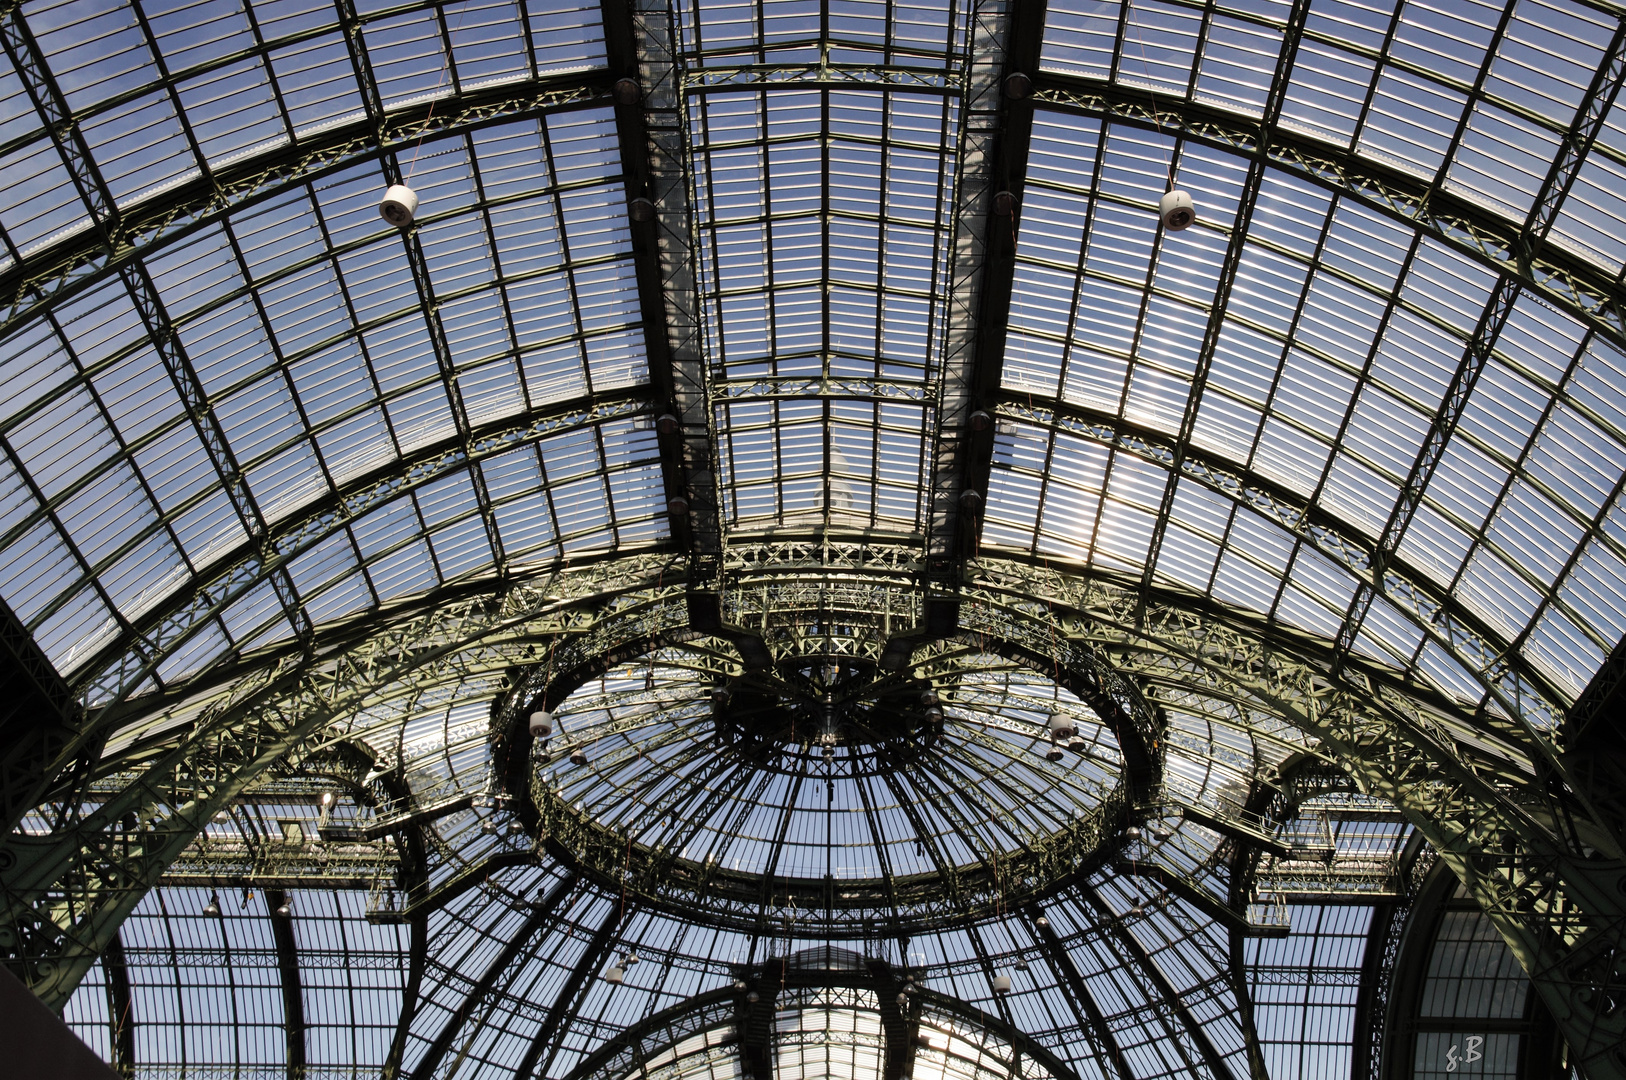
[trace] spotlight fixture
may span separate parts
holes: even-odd
[[[1195,205],[1189,193],[1179,190],[1170,190],[1159,199],[1159,216],[1167,232],[1179,232],[1189,227],[1196,219]]]
[[[389,224],[404,230],[413,223],[416,211],[419,206],[419,196],[410,188],[403,184],[395,184],[388,188],[379,205],[380,214]]]
[[[288,918],[292,917],[291,897],[285,897],[273,913],[280,918]]]
[[[207,903],[202,910],[204,915],[213,917],[217,917],[221,915],[221,910],[216,892],[211,891],[209,899]]]

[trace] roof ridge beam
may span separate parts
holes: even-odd
[[[651,381],[666,410],[656,424],[669,525],[675,544],[690,555],[692,581],[711,581],[720,566],[722,545],[720,504],[712,451],[714,441],[694,241],[690,133],[683,64],[678,54],[669,5],[661,0],[602,0],[607,55],[615,84],[616,116],[629,203],[629,216]]]
[[[1026,170],[1033,115],[1030,93],[1039,61],[1046,10],[1046,0],[984,0],[971,11],[971,57],[963,90],[953,229],[950,239],[950,292],[947,327],[937,388],[937,421],[928,494],[926,547],[928,580],[949,587],[958,582],[964,560],[975,555],[979,536],[979,511],[986,500],[995,433],[988,407],[1000,383],[1014,274],[1019,207]]]

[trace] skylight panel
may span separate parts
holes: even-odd
[[[1245,113],[1261,114],[1270,89],[1271,80],[1283,42],[1281,34],[1272,27],[1217,14],[1209,21],[1193,97]]]
[[[424,8],[417,11],[369,21],[366,25],[364,39],[381,102],[386,111],[397,108],[420,95],[447,93],[451,80],[447,76],[448,60],[441,31],[440,12],[433,8]]]
[[[1404,480],[1408,474],[1429,428],[1429,418],[1402,403],[1378,387],[1369,384],[1360,391],[1340,443],[1344,451],[1359,455],[1361,459],[1392,480]]]
[[[1542,483],[1585,521],[1596,517],[1619,484],[1626,462],[1626,449],[1564,403],[1559,403],[1550,413],[1530,447],[1525,469],[1531,477]]]
[[[49,136],[10,151],[0,159],[0,213],[5,221],[7,236],[13,246],[25,254],[60,231],[77,226],[88,227],[88,209],[73,187],[73,183]]]
[[[1330,455],[1330,445],[1308,436],[1299,429],[1269,416],[1260,431],[1252,465],[1261,475],[1303,495],[1308,495],[1316,489]]]
[[[1601,539],[1591,539],[1578,552],[1573,566],[1561,584],[1559,593],[1565,604],[1595,636],[1610,641],[1618,641],[1626,636],[1626,614],[1618,607],[1618,598],[1626,593],[1626,560],[1614,546]]]
[[[1445,89],[1426,79],[1386,65],[1375,84],[1371,101],[1358,139],[1360,149],[1388,158],[1404,170],[1431,180],[1440,168],[1466,107],[1466,95]]]
[[[131,11],[123,5],[109,9],[90,0],[69,0],[57,4],[29,6],[27,21],[71,110],[80,110],[157,80],[158,72],[144,36]]]
[[[1283,99],[1281,118],[1284,125],[1298,127],[1337,145],[1347,146],[1354,135],[1372,82],[1375,66],[1372,61],[1335,46],[1306,38],[1298,49]]]
[[[1369,377],[1407,401],[1413,408],[1432,413],[1442,402],[1447,388],[1457,369],[1462,343],[1454,336],[1408,311],[1400,310],[1392,315],[1372,362]]]
[[[1571,697],[1579,697],[1602,666],[1605,658],[1605,651],[1557,609],[1549,607],[1535,623],[1521,651]]]
[[[1540,597],[1504,560],[1488,548],[1480,545],[1466,563],[1454,592],[1469,610],[1511,641],[1529,622],[1540,603]]]
[[[1521,221],[1529,212],[1558,148],[1558,136],[1488,103],[1478,103],[1473,108],[1449,174],[1451,185],[1489,202],[1506,215]]]
[[[1375,539],[1380,535],[1399,496],[1399,482],[1384,475],[1346,451],[1334,453],[1331,467],[1327,471],[1321,502],[1354,526],[1369,539]]]
[[[1041,64],[1044,68],[1099,79],[1109,78],[1113,70],[1120,15],[1120,4],[1114,0],[1103,3],[1057,3],[1048,6]]]
[[[1601,13],[1564,0],[1519,0],[1491,67],[1485,90],[1511,103],[1540,113],[1561,126],[1570,124],[1617,23]]]
[[[268,58],[285,108],[297,136],[323,124],[345,117],[360,117],[363,113],[363,103],[357,85],[348,47],[343,36],[337,32],[273,50]]]
[[[1626,261],[1626,243],[1608,223],[1620,220],[1626,213],[1626,201],[1619,193],[1626,188],[1626,166],[1594,152],[1583,161],[1574,183],[1556,215],[1550,236],[1555,241],[1588,257],[1600,258],[1612,271],[1618,271]]]
[[[155,92],[101,113],[79,125],[97,163],[99,173],[115,203],[124,203],[194,169],[197,165],[167,92]]]

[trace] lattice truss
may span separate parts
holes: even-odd
[[[0,720],[0,953],[110,1060],[142,1076],[871,1076],[1113,1078],[1335,1075],[1367,1069],[1348,1032],[1382,1014],[1381,909],[1405,910],[1428,858],[1443,859],[1486,914],[1592,1077],[1626,1076],[1625,774],[1611,712],[1626,625],[1626,401],[1624,12],[1609,0],[1464,5],[1028,0],[336,2],[0,2],[0,595],[9,709]],[[814,699],[871,678],[910,723],[821,743]],[[736,720],[712,688],[797,702],[788,734]],[[423,197],[416,222],[397,231],[375,212],[383,188],[404,181]],[[1194,193],[1198,224],[1165,233],[1153,208],[1170,185]],[[772,965],[839,946],[866,960],[770,980]],[[525,720],[543,704],[555,729],[533,741]]]

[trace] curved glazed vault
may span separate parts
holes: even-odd
[[[1511,1074],[1626,1078],[1626,751],[1615,716],[1626,596],[1626,242],[1626,13],[1612,0],[1424,4],[1405,0],[464,0],[0,0],[0,802],[0,956],[107,1058],[133,1077],[826,1077],[1094,1080],[1424,1075],[1470,1014],[1428,1014],[1407,974],[1461,922],[1473,955],[1532,1003],[1498,1045]],[[1170,188],[1191,193],[1196,223],[1163,229],[1155,207]],[[416,218],[398,228],[377,207],[392,184],[417,192]]]

